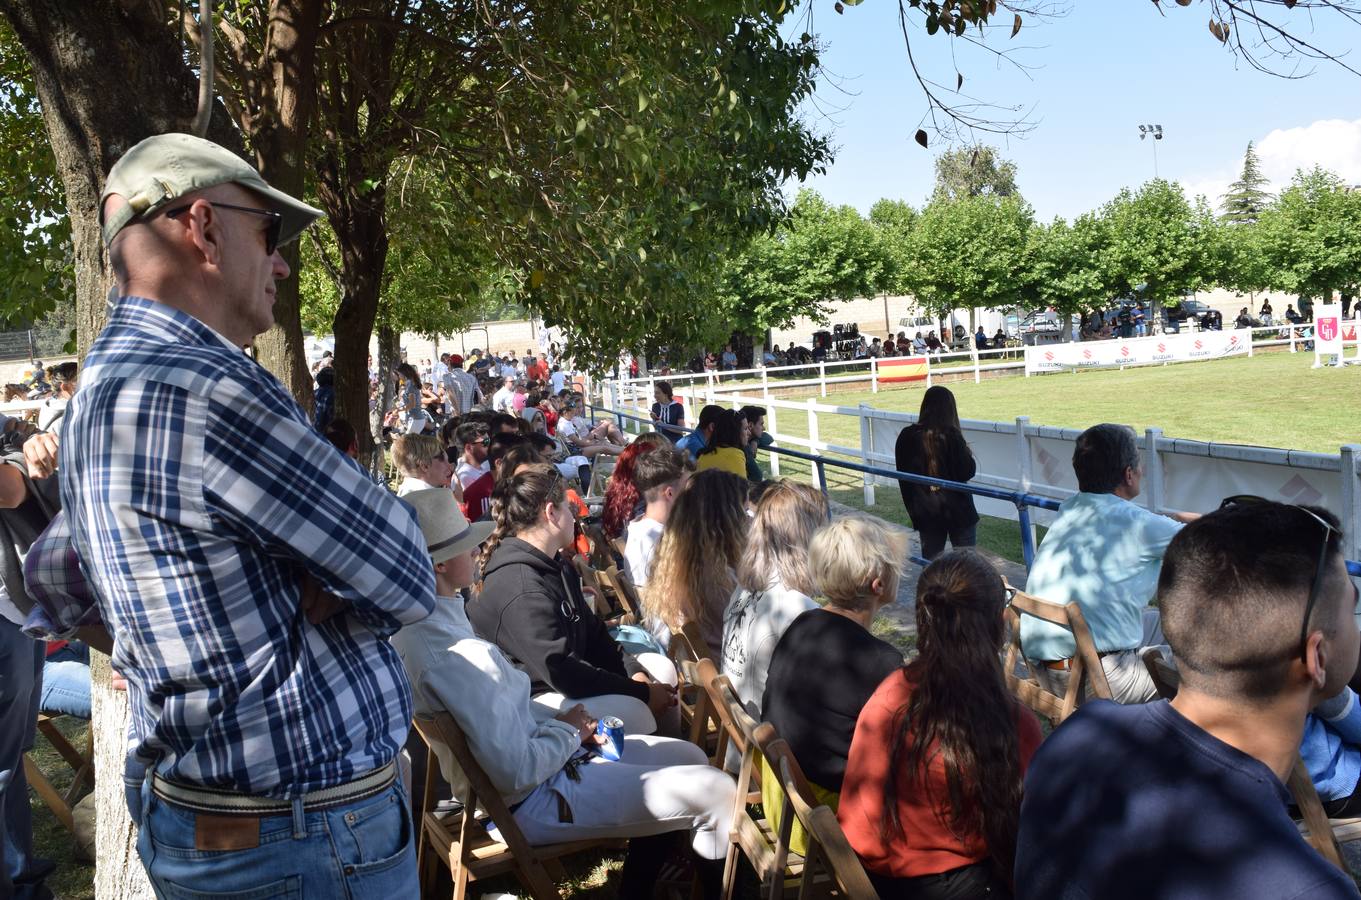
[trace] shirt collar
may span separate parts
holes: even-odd
[[[209,343],[218,342],[239,355],[244,355],[244,350],[194,316],[161,302],[130,295],[120,298],[109,318],[109,324],[126,326],[145,331],[153,331],[170,340],[182,343]]]

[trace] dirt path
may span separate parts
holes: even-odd
[[[913,563],[906,563],[899,587],[897,602],[881,611],[880,615],[892,622],[895,627],[911,635],[915,635],[915,597],[918,578],[923,568]],[[1024,566],[1005,559],[986,550],[980,550],[998,569],[1011,585],[1024,586],[1026,573]],[[916,532],[878,517],[871,516],[894,530],[908,535],[911,555],[920,555],[920,543]],[[832,500],[830,504],[834,517],[868,514]]]

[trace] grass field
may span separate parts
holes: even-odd
[[[950,383],[963,418],[1006,422],[1028,415],[1032,424],[1082,428],[1105,421],[1127,424],[1140,431],[1159,426],[1168,437],[1335,453],[1342,444],[1361,441],[1361,368],[1311,370],[1312,354],[1278,352],[1207,362],[1029,377],[1010,376]],[[866,508],[859,474],[828,468],[829,494],[837,501],[904,525],[908,523],[896,488],[877,488],[875,505]],[[818,404],[853,407],[863,403],[882,410],[917,412],[925,385],[914,386],[834,393],[822,400],[816,388],[789,400],[817,399]],[[986,517],[980,525],[978,543],[1011,560],[1021,561],[1019,529],[1013,522]],[[817,415],[819,438],[826,443],[847,447],[860,447],[859,423],[855,417],[824,413]],[[807,438],[807,413],[781,408],[776,414],[779,433]],[[799,460],[782,459],[780,473],[806,481],[810,469]]]

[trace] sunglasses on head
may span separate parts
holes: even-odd
[[[266,239],[266,255],[272,255],[277,249],[281,232],[282,216],[279,212],[205,200],[213,207],[243,212],[269,218],[265,233]],[[169,218],[174,218],[189,210],[193,204],[188,204],[167,211],[165,215]]]
[[[1321,593],[1326,571],[1328,543],[1332,535],[1340,532],[1323,518],[1307,508],[1294,504],[1283,504],[1306,514],[1323,528],[1322,541],[1300,631],[1300,657],[1302,662],[1307,661],[1307,648],[1308,626],[1313,610]],[[1249,506],[1271,502],[1262,497],[1251,495],[1236,495],[1225,498],[1218,508],[1223,509],[1235,506]]]

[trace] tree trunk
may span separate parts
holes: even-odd
[[[385,413],[392,405],[394,390],[394,380],[389,376],[385,377],[383,373],[390,373],[399,361],[400,350],[398,333],[389,325],[383,324],[378,329],[378,351],[377,370],[380,374],[378,400],[370,416],[370,430],[374,444],[370,467],[375,475],[382,475],[385,470],[382,441],[382,421]]]
[[[123,784],[129,704],[126,692],[113,690],[110,684],[110,658],[102,653],[91,652],[92,708],[91,726],[95,739],[96,843],[97,858],[94,895],[101,900],[152,900],[154,894],[136,849],[137,831],[128,814]]]
[[[98,199],[108,170],[126,150],[150,134],[187,130],[197,108],[197,80],[184,63],[178,40],[155,2],[99,0],[8,0],[0,9],[14,29],[32,67],[49,138],[63,183],[72,232],[76,286],[75,300],[78,349],[83,356],[106,320],[106,297],[113,280],[105,260],[98,221]],[[108,657],[93,652],[91,671],[96,763],[96,895],[103,900],[140,900],[154,896],[136,851],[136,831],[127,815],[123,783],[128,715],[127,695],[110,690]],[[242,153],[241,140],[221,105],[215,105],[208,136],[235,152]]]
[[[76,286],[77,341],[82,355],[102,328],[106,315],[106,296],[113,279],[106,266],[98,222],[98,199],[108,170],[129,147],[151,134],[188,129],[197,107],[197,80],[185,65],[176,36],[151,0],[121,3],[105,0],[11,0],[0,8],[13,27],[31,63],[49,137],[65,191],[72,232]],[[209,137],[241,154],[241,139],[219,103],[210,122]]]
[[[374,446],[374,438],[364,426],[369,416],[369,385],[368,372],[369,344],[376,319],[388,246],[385,219],[386,187],[380,186],[360,197],[354,180],[337,191],[323,181],[321,195],[340,248],[345,292],[334,319],[335,354],[334,359],[336,414],[356,427],[360,456],[365,457]],[[390,370],[379,367],[380,383],[391,380]]]
[[[314,60],[321,13],[321,0],[276,0],[271,5],[263,55],[263,90],[257,104],[242,104],[241,128],[249,135],[258,170],[272,186],[298,198],[304,196],[307,172],[305,162],[310,118],[315,96]],[[295,276],[279,283],[274,308],[275,326],[255,340],[258,360],[274,373],[305,409],[311,411],[313,383],[307,364],[300,320],[299,279]],[[293,242],[280,250],[294,274],[299,267],[299,243]]]

